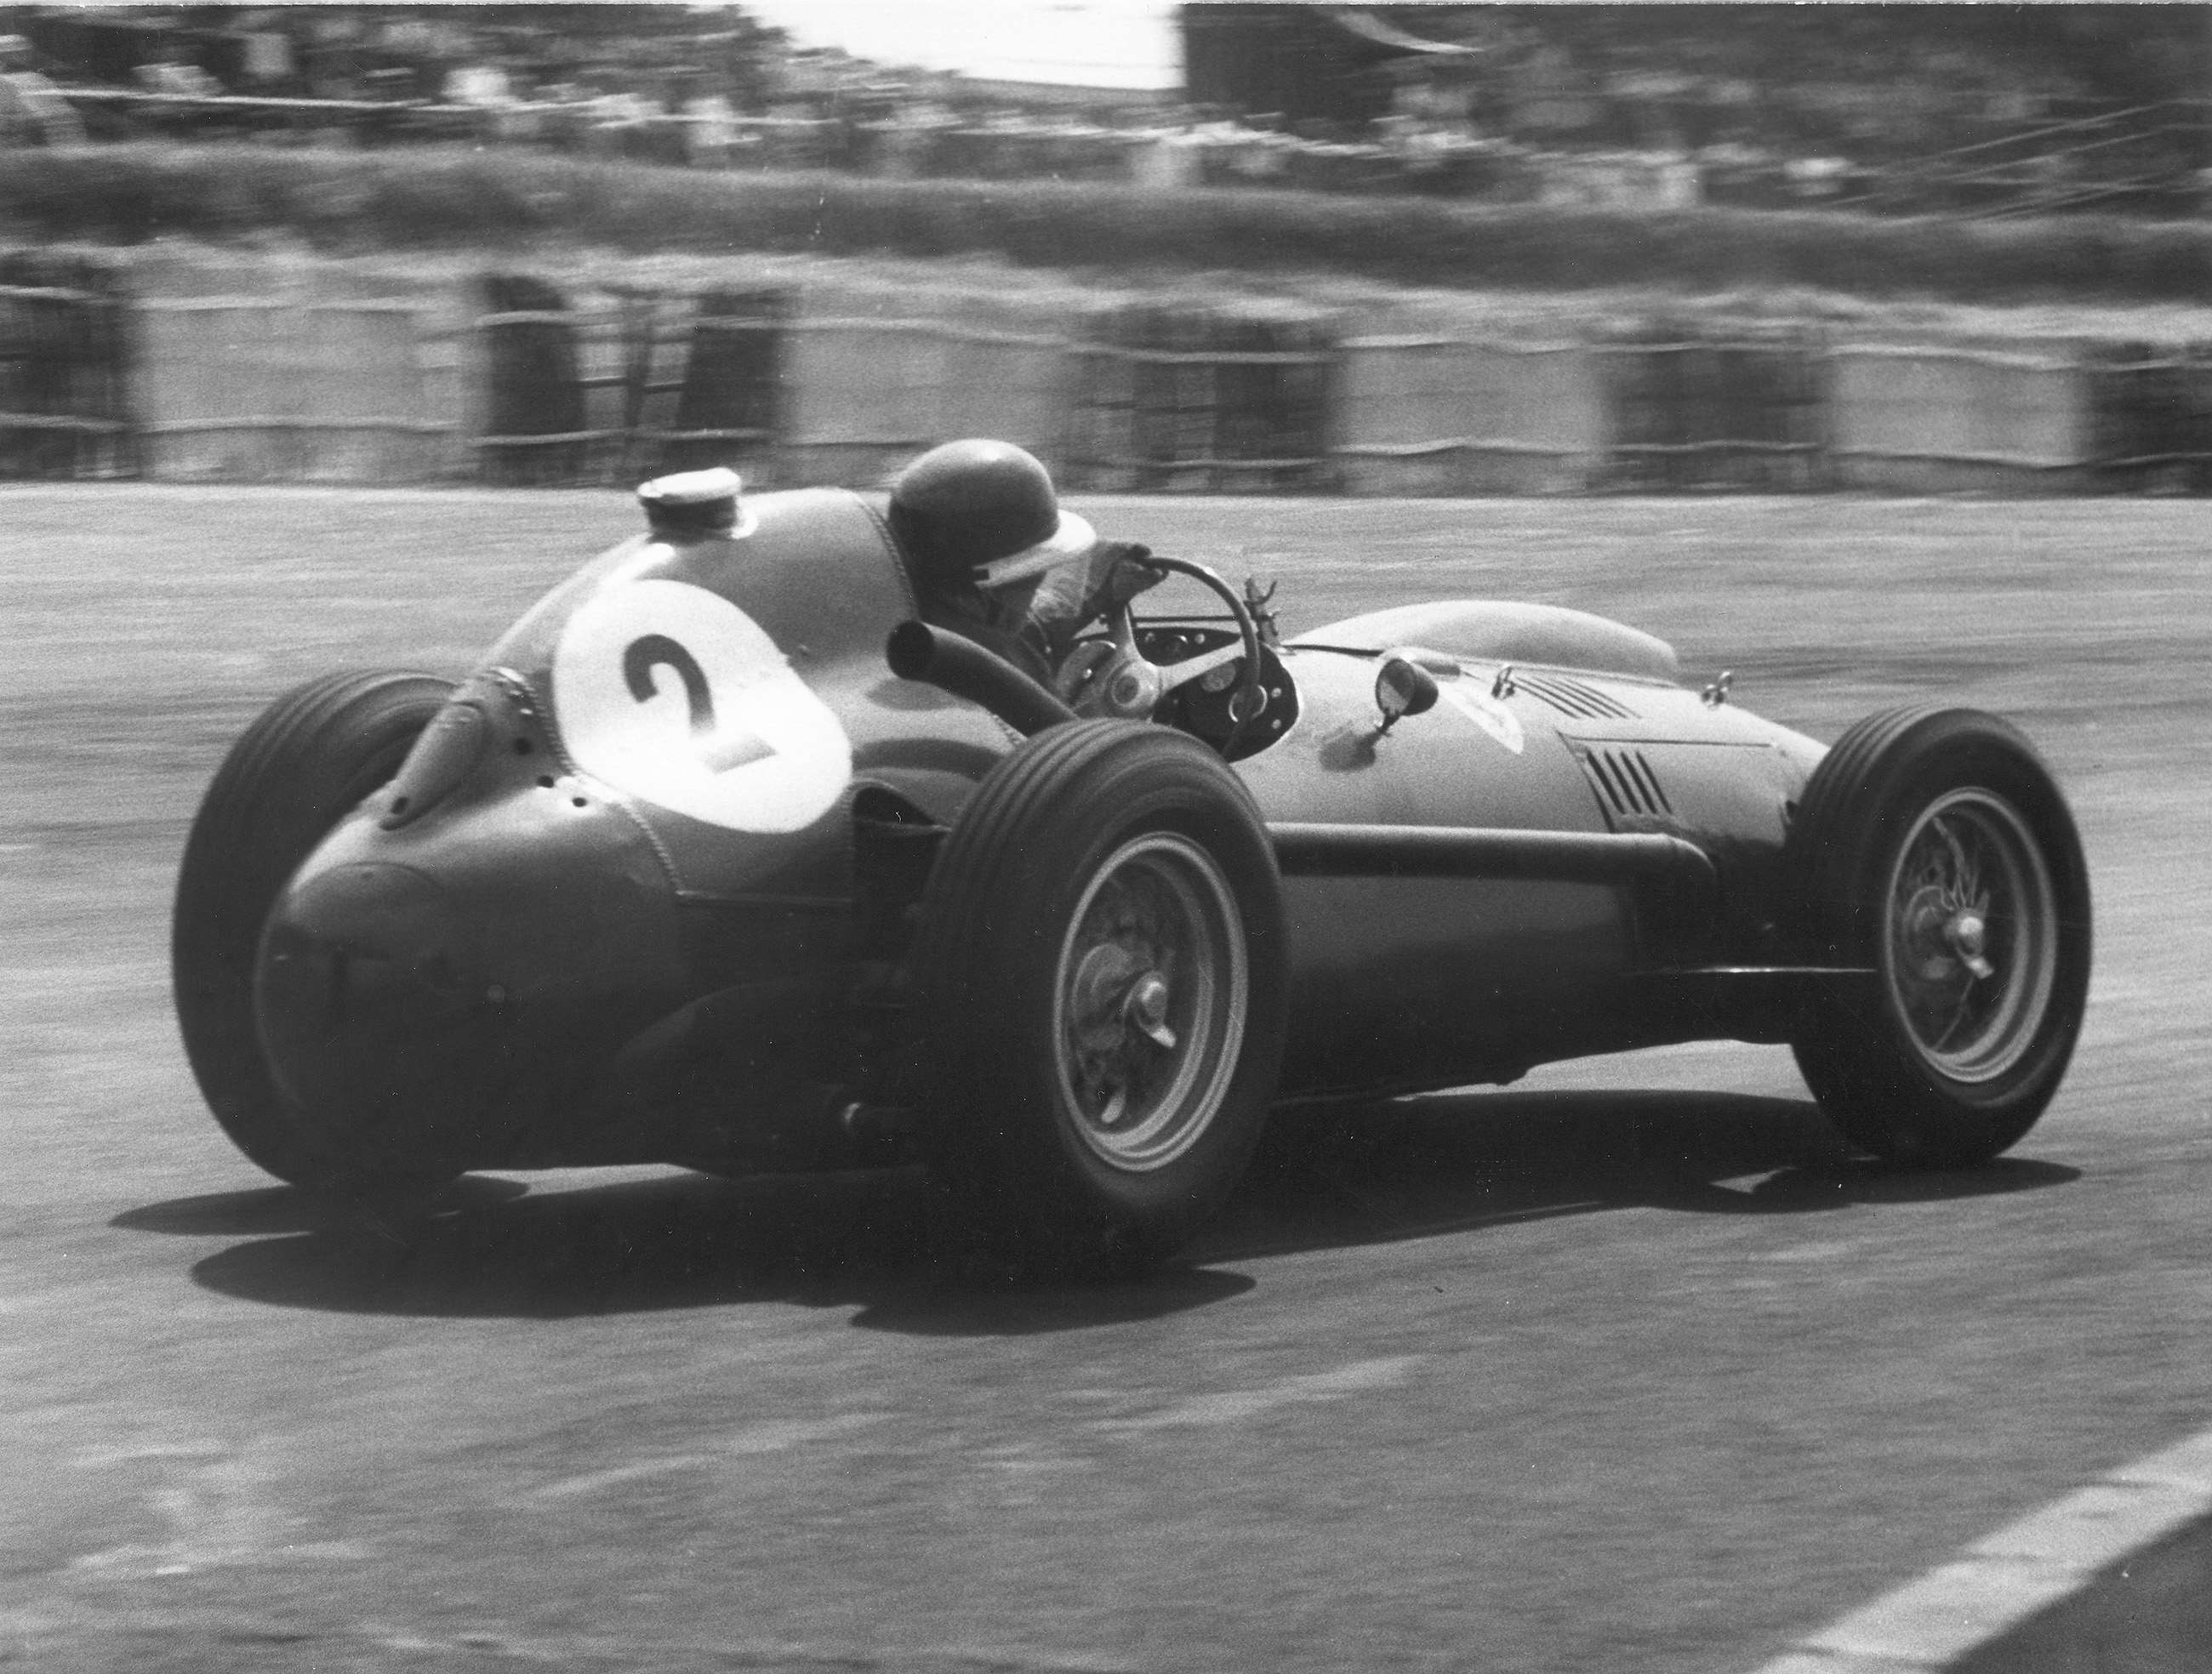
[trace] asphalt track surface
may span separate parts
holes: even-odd
[[[337,1233],[229,1151],[202,1110],[175,1044],[166,993],[166,903],[186,821],[228,740],[280,688],[337,666],[418,665],[457,674],[525,603],[635,519],[621,495],[192,489],[131,486],[0,491],[0,727],[8,767],[0,812],[0,1112],[9,1160],[0,1270],[0,1659],[44,1670],[1316,1670],[1739,1671],[2081,1482],[2212,1424],[2212,1137],[2207,1131],[2212,506],[2189,501],[1080,502],[1105,531],[1280,579],[1287,628],[1422,596],[1518,596],[1605,610],[1673,639],[1696,675],[1734,669],[1741,702],[1825,738],[1878,705],[1943,694],[2021,719],[2068,783],[2087,836],[2100,918],[2093,1008],[2074,1072],[2053,1110],[2011,1156],[1972,1173],[1900,1177],[1853,1162],[1826,1133],[1784,1051],[1712,1045],[1538,1071],[1524,1083],[1365,1112],[1332,1144],[1287,1135],[1184,1265],[1142,1286],[993,1289],[934,1267],[910,1178],[727,1183],[667,1171],[469,1179],[411,1252]]]

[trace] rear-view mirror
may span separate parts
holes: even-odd
[[[1435,706],[1440,692],[1435,678],[1425,670],[1404,657],[1394,654],[1384,658],[1377,672],[1375,690],[1376,702],[1383,717],[1382,730],[1387,731],[1404,716],[1421,714]]]

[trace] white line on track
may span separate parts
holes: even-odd
[[[1757,1674],[1898,1674],[1946,1668],[2085,1589],[2128,1559],[2212,1513],[2212,1429],[2136,1460],[1972,1544],[1959,1556],[1824,1627],[1757,1671]]]
[[[1341,1399],[1362,1392],[1400,1384],[1421,1356],[1401,1356],[1352,1362],[1328,1372],[1291,1378],[1259,1389],[1218,1392],[1193,1398],[1152,1413],[1132,1418],[1101,1421],[1095,1428],[1112,1433],[1235,1422],[1279,1406]]]
[[[891,1416],[883,1412],[861,1412],[820,1419],[769,1420],[744,1426],[716,1445],[712,1452],[660,1457],[555,1481],[532,1490],[529,1497],[537,1500],[564,1500],[644,1479],[707,1469],[726,1459],[779,1452],[811,1441],[829,1439],[872,1426]]]

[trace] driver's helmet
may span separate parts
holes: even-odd
[[[1028,579],[1092,548],[1097,537],[1085,519],[1060,509],[1049,473],[1032,454],[1010,443],[977,439],[945,443],[920,456],[901,471],[893,486],[889,514],[892,531],[924,584],[946,585],[963,581],[990,589]]]

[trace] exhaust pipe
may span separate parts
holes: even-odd
[[[910,619],[894,629],[886,641],[885,656],[892,672],[901,678],[922,682],[978,704],[1025,736],[1032,736],[1053,725],[1078,719],[1074,712],[1051,691],[998,655],[958,633]]]

